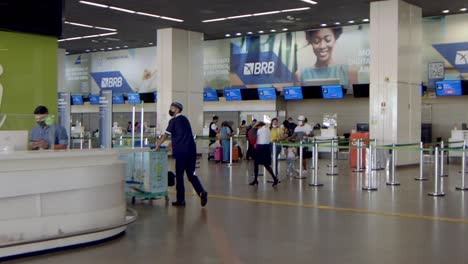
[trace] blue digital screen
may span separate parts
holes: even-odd
[[[115,104],[125,104],[123,96],[123,94],[113,94],[112,97],[112,103]]]
[[[154,93],[154,102],[157,102],[157,94],[159,93],[155,92]]]
[[[241,101],[242,99],[241,93],[240,89],[225,89],[224,91],[224,95],[226,99],[226,101]]]
[[[260,101],[261,100],[276,100],[276,90],[274,87],[271,87],[267,88],[258,88],[258,93]]]
[[[342,99],[343,97],[343,90],[341,85],[330,85],[326,86],[322,86],[322,95],[324,99]]]
[[[283,88],[285,101],[286,100],[301,100],[303,99],[302,88],[299,86],[294,86],[290,87],[285,87]]]
[[[99,105],[99,95],[89,95],[89,99],[90,105]]]
[[[72,95],[71,97],[72,101],[72,105],[82,105],[84,104],[82,95]]]
[[[216,89],[210,88],[206,88],[204,89],[203,98],[205,102],[215,101],[219,101],[218,95]]]
[[[461,81],[457,80],[459,81],[440,81],[436,82],[436,95],[439,96],[461,96],[462,92]]]
[[[138,93],[129,93],[128,95],[127,93],[128,103],[131,104],[139,104],[141,103],[140,96]]]

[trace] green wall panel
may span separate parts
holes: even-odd
[[[46,105],[52,114],[56,115],[57,109],[57,62],[58,44],[56,38],[46,36],[0,31],[0,64],[3,68],[3,73],[0,77],[0,82],[3,87],[3,95],[0,102],[0,123],[1,121],[1,115],[7,114],[7,118],[4,124],[0,129],[5,130],[30,129],[35,125],[32,113],[37,105]]]

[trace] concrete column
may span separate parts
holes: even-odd
[[[184,105],[183,115],[187,116],[191,123],[193,132],[195,134],[201,135],[203,127],[203,33],[194,32],[171,28],[163,29],[157,31],[157,89],[158,93],[157,112],[157,131],[164,132],[170,119],[168,112],[170,105],[173,101],[178,101]]]
[[[421,142],[421,96],[420,85],[422,77],[422,13],[421,8],[398,0],[387,1],[371,2],[370,46],[371,50],[370,75],[370,136],[377,139],[382,143],[388,144],[395,143],[410,143]],[[414,151],[398,151],[397,165],[418,163],[418,153]]]

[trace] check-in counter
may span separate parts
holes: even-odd
[[[57,151],[0,152],[0,258],[39,251],[64,247],[102,240],[118,235],[126,230],[126,225],[134,220],[135,216],[128,215],[124,190],[125,163],[119,160],[119,153],[114,150],[94,150],[68,151]]]

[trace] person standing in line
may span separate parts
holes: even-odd
[[[257,140],[255,160],[254,167],[254,174],[255,178],[249,185],[253,186],[254,185],[258,185],[259,165],[263,165],[270,174],[274,181],[272,186],[275,187],[279,183],[278,179],[275,175],[271,166],[271,149],[270,145],[271,139],[270,130],[266,126],[265,122],[258,122],[256,126],[257,130]]]
[[[294,132],[293,136],[289,139],[295,140],[296,144],[301,142],[308,137],[312,137],[313,135],[313,130],[312,126],[307,123],[307,118],[304,117],[306,116],[300,115],[298,118],[298,124],[294,131]],[[311,158],[312,156],[312,152],[307,150],[309,149],[305,147],[304,149],[303,147],[303,159],[302,157],[303,163],[303,173],[306,174],[307,172],[307,160]],[[299,153],[299,149],[297,152]]]
[[[209,137],[211,138],[215,138],[219,131],[217,125],[219,118],[218,116],[213,116],[212,121],[209,126]],[[209,146],[210,146],[216,142],[216,140],[210,140]]]
[[[247,139],[249,143],[248,145],[248,149],[246,155],[246,159],[248,160],[255,159],[255,152],[256,154],[255,148],[253,144],[250,143],[254,141],[252,135],[249,135],[250,130],[252,130],[257,122],[256,118],[255,120],[254,118],[252,121],[252,124],[247,127],[246,131],[247,135]],[[256,132],[254,136],[255,138],[256,134]]]
[[[279,122],[277,118],[273,118],[271,122],[270,130],[271,138],[271,151],[273,154],[273,143],[278,143],[285,140],[287,137],[286,133],[285,135],[285,130],[279,126]],[[276,161],[275,171],[275,175],[278,175],[278,158],[281,152],[281,147],[280,145],[276,145],[276,155],[277,156],[273,157]]]
[[[234,134],[229,125],[228,121],[224,121],[222,124],[221,131],[221,138],[223,153],[223,163],[229,163],[230,157],[230,139]]]
[[[247,133],[247,131],[246,120],[242,120],[241,123],[241,125],[239,127],[239,134],[242,135],[246,135]]]
[[[198,178],[194,173],[195,172],[197,152],[191,126],[189,120],[184,116],[181,113],[183,109],[183,105],[177,102],[173,102],[170,107],[169,114],[172,118],[169,123],[165,133],[154,150],[159,151],[161,144],[165,142],[169,136],[171,136],[172,142],[173,156],[176,161],[176,182],[177,200],[171,204],[177,207],[181,207],[185,206],[184,172],[186,173],[188,179],[199,196],[201,201],[201,206],[204,207],[208,201],[208,194],[204,189]]]
[[[289,130],[291,134],[290,136],[292,136],[296,127],[297,127],[297,124],[295,124],[293,119],[294,118],[290,117],[288,119],[289,127],[288,125],[288,130]]]

